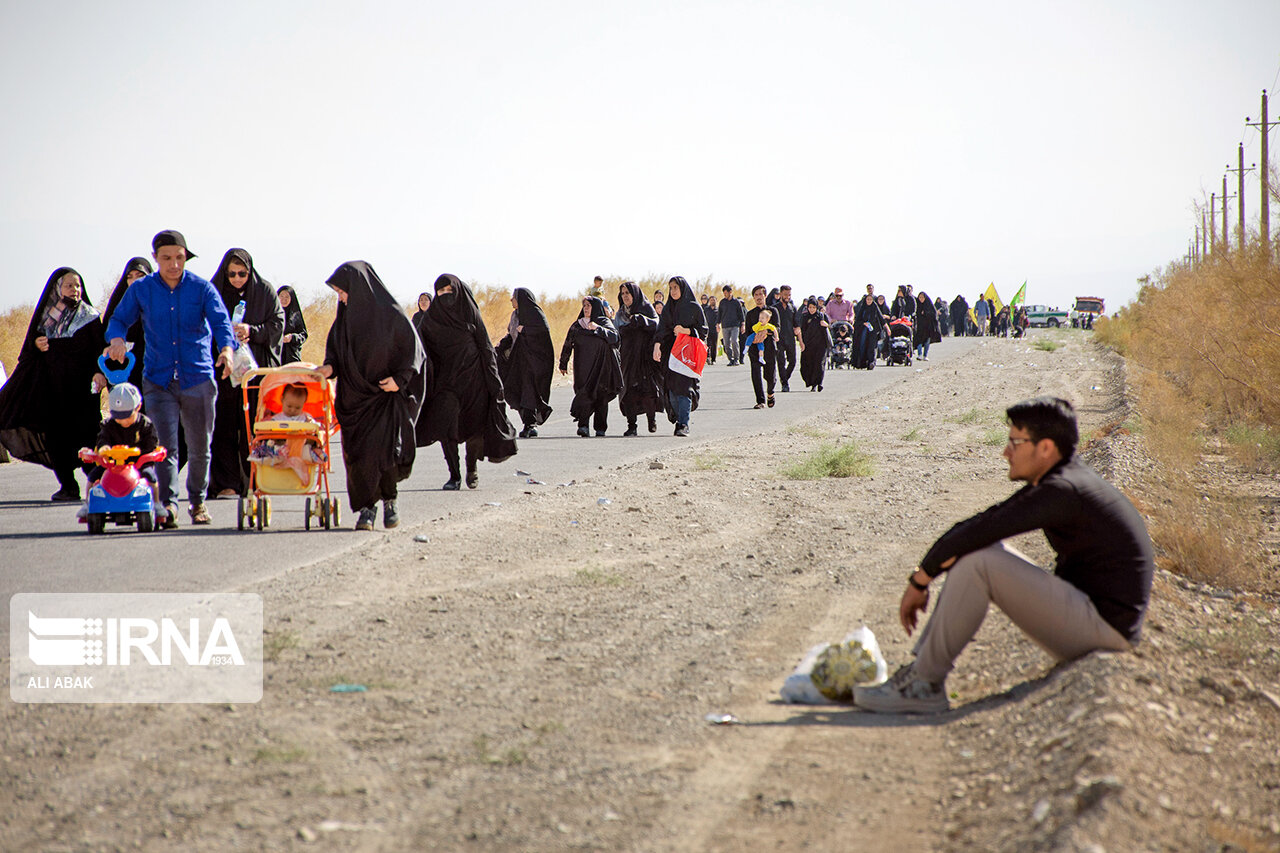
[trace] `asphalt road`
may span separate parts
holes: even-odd
[[[109,527],[106,535],[90,536],[75,519],[76,505],[50,503],[48,498],[58,486],[52,472],[33,464],[0,464],[0,592],[6,605],[11,594],[23,592],[223,592],[353,549],[375,534],[354,532],[354,516],[346,502],[344,472],[336,465],[330,483],[342,502],[342,530],[304,532],[303,497],[273,497],[273,526],[264,532],[237,531],[235,501],[211,501],[212,527],[190,527],[183,503],[180,530],[142,535],[130,528]],[[546,488],[586,476],[600,467],[630,463],[676,448],[776,429],[830,409],[838,402],[870,395],[918,370],[937,370],[979,342],[972,338],[949,338],[932,349],[929,362],[909,368],[880,366],[874,371],[828,370],[823,393],[807,393],[796,370],[790,394],[778,394],[776,408],[755,411],[748,366],[709,365],[703,377],[700,408],[693,414],[690,438],[673,438],[671,426],[660,413],[657,432],[633,438],[620,437],[627,424],[613,404],[607,438],[580,439],[568,414],[572,391],[567,386],[552,390],[553,414],[536,439],[521,441],[518,455],[500,464],[481,463],[478,490],[440,491],[448,473],[438,447],[420,448],[412,476],[400,484],[400,526],[394,535],[412,535],[417,525],[443,516],[480,511],[486,502],[512,500],[526,490]],[[0,607],[0,630],[7,634],[9,607]],[[547,486],[528,485],[516,470],[527,472]]]

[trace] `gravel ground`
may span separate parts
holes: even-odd
[[[822,417],[730,443],[697,443],[636,465],[602,470],[570,487],[533,487],[521,500],[372,537],[358,554],[303,567],[259,587],[268,614],[266,695],[255,706],[4,706],[0,782],[0,848],[16,850],[289,850],[1280,850],[1280,614],[1275,599],[1206,588],[1161,572],[1143,646],[1135,654],[1093,656],[1057,667],[994,610],[949,682],[954,711],[928,719],[870,715],[845,706],[793,706],[777,701],[777,688],[807,648],[865,623],[875,631],[893,668],[910,648],[895,615],[907,571],[942,529],[1012,492],[1002,459],[1004,406],[1037,392],[1068,396],[1081,412],[1088,461],[1138,495],[1147,465],[1140,438],[1112,429],[1128,415],[1123,364],[1076,332],[1064,330],[1034,337],[1064,344],[1050,353],[1019,341],[990,340],[945,368],[922,363],[903,384],[873,399],[833,404]],[[825,444],[848,440],[871,456],[870,476],[797,482],[781,472]],[[1038,560],[1050,557],[1042,536],[1024,536],[1015,544]],[[736,714],[741,724],[711,727],[703,719],[710,712]],[[368,686],[366,694],[334,694],[327,688],[350,681]]]

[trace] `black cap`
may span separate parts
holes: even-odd
[[[186,251],[186,257],[189,259],[197,257],[187,246],[184,236],[179,231],[173,230],[164,230],[154,236],[152,242],[153,252],[164,246],[178,246],[182,248]]]

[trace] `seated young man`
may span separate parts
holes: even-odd
[[[1009,465],[1008,479],[1027,483],[1008,499],[952,527],[935,542],[911,576],[900,603],[900,621],[909,636],[928,605],[930,583],[945,571],[948,575],[934,611],[914,647],[915,658],[882,686],[855,689],[855,705],[865,710],[902,713],[933,713],[949,708],[944,682],[958,656],[977,632],[992,601],[1039,645],[1060,661],[1074,659],[1095,650],[1128,650],[1137,644],[1150,595],[1153,573],[1153,549],[1143,520],[1129,500],[1074,456],[1079,434],[1075,414],[1068,400],[1039,396],[1008,408],[1009,438],[1003,454]],[[1003,539],[1041,528],[1058,557],[1052,574],[1003,546]]]

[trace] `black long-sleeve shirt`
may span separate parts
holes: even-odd
[[[144,414],[139,413],[134,425],[126,427],[110,417],[101,424],[95,447],[122,445],[136,447],[145,455],[158,447],[158,434],[153,421]]]
[[[717,309],[717,317],[719,324],[723,327],[740,326],[744,322],[745,311],[741,302],[734,298],[722,298],[719,303]]]
[[[1104,620],[1132,642],[1138,638],[1150,595],[1153,573],[1153,550],[1145,524],[1134,506],[1116,489],[1093,470],[1074,457],[1055,466],[1035,485],[1026,485],[1003,502],[955,525],[936,541],[919,564],[928,575],[935,578],[943,571],[941,564],[952,557],[962,556],[1020,533],[1041,529],[1057,555],[1055,574],[1087,594]]]

